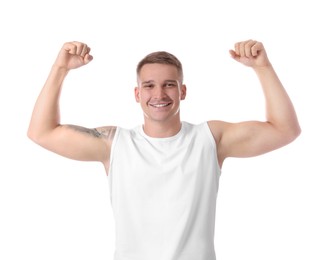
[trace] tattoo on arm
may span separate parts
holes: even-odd
[[[88,128],[75,125],[66,125],[70,128],[80,132],[85,133],[97,138],[106,138],[104,139],[112,138],[112,137],[115,133],[116,128],[114,127],[107,127],[99,128],[99,130],[95,128]]]

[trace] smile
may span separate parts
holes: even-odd
[[[161,103],[159,104],[148,104],[151,106],[156,108],[160,108],[169,106],[171,103]]]

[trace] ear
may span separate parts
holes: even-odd
[[[187,88],[185,84],[183,84],[182,86],[181,84],[180,93],[180,100],[184,100],[186,97],[187,92]]]
[[[139,104],[140,100],[140,90],[138,86],[134,88],[135,99],[137,103],[138,102]]]

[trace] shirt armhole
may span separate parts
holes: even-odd
[[[221,175],[222,171],[221,167],[220,167],[218,159],[218,151],[216,143],[213,135],[208,124],[208,122],[204,122],[204,127],[207,134],[212,145],[216,155],[219,173],[219,177]]]
[[[117,142],[121,129],[120,127],[116,127],[116,132],[115,130],[114,138],[113,138],[110,150],[110,154],[108,155],[110,156],[109,160],[109,164],[108,177],[110,174],[111,170],[111,166],[113,161],[115,149]]]

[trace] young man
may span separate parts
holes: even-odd
[[[186,98],[186,87],[183,83],[183,72],[181,63],[175,56],[166,52],[151,53],[138,63],[137,78],[138,84],[135,90],[135,100],[140,103],[144,116],[144,124],[132,129],[110,126],[91,129],[78,126],[60,124],[59,101],[62,84],[69,71],[87,64],[92,60],[89,46],[80,42],[69,42],[64,44],[51,70],[48,78],[36,102],[28,132],[29,138],[46,149],[75,160],[100,161],[104,166],[109,180],[112,205],[116,223],[116,245],[115,260],[215,260],[214,233],[216,198],[220,173],[224,160],[229,157],[251,157],[271,151],[292,142],[300,133],[300,127],[291,101],[268,59],[262,43],[251,40],[235,43],[235,49],[230,51],[232,58],[254,70],[261,84],[266,102],[267,122],[251,121],[236,123],[231,123],[220,121],[210,121],[195,125],[180,120],[180,101]]]

